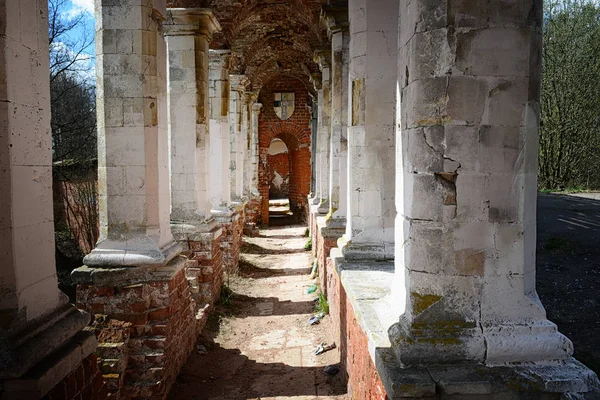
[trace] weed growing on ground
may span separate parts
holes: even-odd
[[[311,238],[310,236],[308,240],[304,246],[304,250],[308,250],[307,251],[312,249],[312,237]]]
[[[232,306],[233,305],[233,301],[235,294],[228,286],[224,285],[221,286],[221,291],[219,299],[218,298],[217,304],[228,308]]]
[[[329,306],[326,298],[321,291],[318,295],[317,302],[315,306],[315,311],[318,315],[318,313],[329,314]]]
[[[309,237],[310,233],[308,226],[305,230],[304,235],[305,237]]]

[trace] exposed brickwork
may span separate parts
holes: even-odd
[[[262,224],[269,224],[269,183],[268,150],[274,137],[280,139],[288,146],[290,164],[289,187],[290,208],[296,215],[304,216],[307,203],[307,196],[310,190],[311,169],[310,152],[310,126],[309,93],[305,85],[299,80],[286,76],[278,76],[265,85],[259,95],[259,101],[263,106],[259,119],[259,192],[262,197],[261,218]],[[281,120],[276,114],[273,106],[275,92],[295,92],[295,111],[288,120]]]
[[[327,284],[328,275],[326,269],[326,264],[330,254],[331,249],[337,246],[337,239],[342,236],[343,231],[339,230],[333,230],[321,227],[317,227],[313,241],[313,247],[316,259],[318,263],[319,274],[318,275],[321,289],[326,296],[328,291],[328,282]]]
[[[289,174],[290,170],[289,166],[290,162],[289,155],[287,152],[273,155],[269,154],[267,157],[269,188],[270,186],[269,195],[271,199],[283,199],[289,197]],[[276,178],[277,174],[282,179],[277,185]]]
[[[338,275],[334,268],[332,260],[328,259],[327,263],[328,289],[328,300],[330,307],[330,314],[334,324],[334,334],[340,338],[340,347],[342,354],[342,365],[348,376],[348,389],[349,397],[353,399],[387,400],[386,392],[368,350],[368,339],[356,319],[353,308],[342,286]]]
[[[245,210],[245,222],[246,226],[251,228],[258,226],[261,222],[261,216],[260,218],[262,204],[262,200],[259,196],[258,198],[254,198],[250,200],[246,203]]]
[[[103,287],[79,285],[77,292],[77,306],[91,313],[106,315],[104,318],[130,323],[118,325],[114,323],[102,329],[98,337],[100,345],[101,364],[104,375],[111,382],[113,391],[122,384],[118,392],[121,399],[163,399],[174,382],[179,369],[193,350],[198,332],[198,327],[195,323],[195,303],[190,294],[190,285],[186,277],[188,266],[198,262],[194,260],[186,263],[186,268],[180,268],[171,275],[161,279],[160,275],[154,280],[126,286]]]
[[[238,271],[239,257],[240,246],[241,246],[244,227],[244,209],[240,206],[240,212],[236,212],[233,216],[219,221],[223,230],[223,233],[221,241],[221,247],[223,268],[223,272],[229,274],[233,274]]]
[[[202,309],[207,305],[212,306],[218,298],[220,294],[220,289],[223,282],[223,260],[221,246],[222,234],[215,237],[213,233],[204,235],[206,236],[203,240],[189,241],[185,245],[185,250],[183,254],[187,256],[192,261],[186,268],[186,275],[190,288],[190,292],[195,303],[196,313]],[[199,333],[203,326],[203,324],[196,329]]]
[[[101,372],[98,367],[98,360],[96,354],[92,354],[84,359],[80,365],[68,375],[56,386],[44,396],[43,400],[103,400],[108,398],[108,391]]]

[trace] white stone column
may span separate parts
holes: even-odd
[[[325,214],[329,212],[330,202],[329,194],[330,182],[330,153],[331,131],[331,51],[320,50],[315,53],[315,62],[317,62],[321,71],[321,86],[318,97],[318,110],[319,114],[318,119],[319,132],[318,147],[318,170],[319,174],[318,181],[319,206],[317,210],[320,214]]]
[[[251,192],[253,196],[260,196],[259,189],[258,191],[259,178],[258,174],[259,170],[259,129],[258,125],[260,112],[263,106],[261,103],[255,103],[253,102],[251,106],[252,110],[251,121],[251,155],[252,173]]]
[[[246,92],[242,97],[242,132],[244,147],[243,145],[244,153],[244,159],[243,163],[244,167],[243,184],[243,195],[248,201],[251,197],[252,167],[251,159],[251,110],[250,95]]]
[[[181,248],[173,239],[170,228],[170,202],[167,130],[166,44],[162,34],[162,22],[167,14],[163,0],[149,0],[140,5],[113,3],[98,8],[96,36],[103,39],[97,42],[97,101],[99,157],[99,199],[100,205],[101,239],[95,249],[83,259],[87,266],[128,266],[165,264],[180,252]]]
[[[331,132],[330,155],[330,183],[329,188],[330,208],[329,212],[331,216],[328,222],[328,226],[337,227],[345,227],[347,207],[347,145],[348,99],[349,55],[349,42],[348,9],[336,9],[327,11],[324,16],[332,46],[331,75]]]
[[[312,171],[314,182],[312,189],[311,197],[309,199],[309,205],[311,208],[311,213],[316,212],[320,201],[320,167],[319,160],[320,154],[319,143],[320,137],[319,126],[319,99],[322,95],[322,88],[321,73],[315,74],[312,75],[310,80],[316,92],[316,96],[313,97],[313,105],[311,111],[311,155]]]
[[[0,377],[3,398],[41,398],[84,359],[96,349],[95,335],[78,334],[89,322],[89,315],[75,309],[64,294],[58,289],[55,259],[52,177],[52,149],[50,125],[49,61],[48,50],[48,10],[46,1],[28,2],[6,1],[0,7],[0,157],[0,338],[1,342]],[[72,347],[74,342],[69,342],[77,333],[80,338],[71,351],[65,350],[58,360],[45,360],[43,365],[38,365],[36,374],[28,375],[25,382],[17,379],[44,358],[67,343]]]
[[[349,0],[350,38],[349,52],[348,161],[348,203],[346,233],[337,243],[347,260],[385,260],[394,258],[394,184],[395,174],[394,167],[395,147],[394,132],[395,116],[398,1],[392,0],[374,2],[363,0]]]
[[[168,90],[169,108],[169,129],[171,141],[171,186],[172,200],[171,221],[175,224],[181,223],[195,225],[206,224],[212,217],[210,212],[211,208],[205,169],[206,146],[209,137],[208,116],[208,49],[213,33],[221,29],[211,10],[191,8],[189,9],[169,9],[165,27],[169,60]]]
[[[397,304],[402,318],[391,334],[399,359],[406,364],[468,361],[491,364],[567,359],[572,353],[572,343],[548,320],[535,288],[536,206],[536,185],[540,97],[541,1],[517,0],[513,7],[480,8],[469,4],[452,4],[452,13],[446,12],[450,2],[404,1],[400,1],[398,86],[402,91],[397,165],[398,183],[397,189],[398,209],[396,248],[396,298],[405,297]]]
[[[230,154],[231,192],[232,200],[241,201],[244,195],[244,182],[245,164],[244,159],[247,146],[247,134],[244,128],[244,117],[243,108],[245,107],[244,100],[245,91],[249,81],[244,75],[230,75],[229,124]]]
[[[211,133],[210,144],[210,182],[212,210],[225,210],[228,206],[231,199],[230,170],[229,106],[229,82],[228,61],[231,54],[230,50],[209,50],[209,91],[210,113],[210,129]]]

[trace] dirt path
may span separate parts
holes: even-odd
[[[240,264],[240,276],[231,279],[229,284],[232,294],[225,291],[199,342],[207,348],[207,354],[193,354],[182,369],[169,396],[171,400],[230,399],[294,399],[347,400],[344,372],[330,377],[322,371],[325,366],[339,363],[340,356],[338,349],[319,355],[314,355],[314,350],[320,343],[333,341],[330,317],[326,317],[319,325],[308,326],[307,322],[314,310],[316,294],[307,294],[306,290],[312,283],[310,279],[311,255],[302,248],[306,242],[304,226],[286,227],[264,229],[258,238],[245,238]]]

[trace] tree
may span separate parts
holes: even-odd
[[[600,113],[597,108],[600,103],[600,7],[597,2],[589,0],[550,0],[545,3],[546,13],[543,26],[543,56],[541,118],[539,165],[539,186],[546,189],[585,188],[589,189],[600,187],[600,175],[596,172],[600,167]]]
[[[94,36],[86,32],[83,13],[77,16],[69,16],[66,10],[66,0],[49,0],[49,34],[50,68],[51,120],[53,147],[53,161],[76,160],[86,160],[97,156],[96,137],[95,85],[91,76],[92,68],[91,57],[88,53],[94,41]]]

